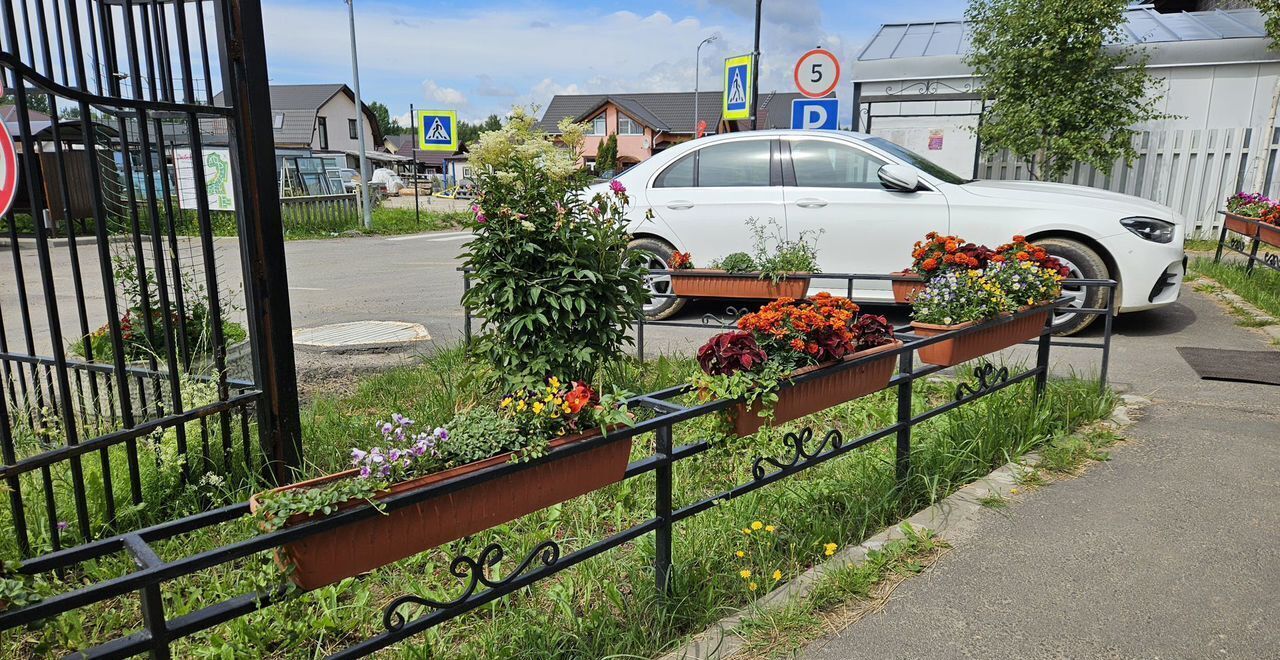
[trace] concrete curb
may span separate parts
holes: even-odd
[[[978,516],[985,508],[981,501],[992,496],[1009,497],[1025,474],[1034,470],[1041,457],[1037,451],[1023,456],[1021,461],[1008,463],[980,479],[968,484],[941,501],[916,513],[904,521],[917,530],[929,530],[953,546],[973,536],[978,528]],[[856,546],[845,548],[823,563],[812,567],[792,580],[756,600],[755,607],[761,609],[779,609],[796,600],[808,596],[828,576],[865,561],[869,553],[905,536],[897,524],[883,530]],[[662,656],[658,660],[709,660],[729,658],[745,648],[746,641],[732,632],[753,613],[748,607],[722,619],[677,649]],[[1110,429],[1119,430],[1133,423],[1141,411],[1150,401],[1139,396],[1121,395],[1121,401],[1109,419],[1101,423]]]

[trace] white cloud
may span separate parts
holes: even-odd
[[[430,101],[441,104],[451,108],[463,107],[468,105],[468,100],[466,95],[462,92],[453,88],[440,86],[433,80],[425,80],[422,84],[424,98]]]

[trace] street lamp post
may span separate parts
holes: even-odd
[[[710,36],[701,41],[696,50],[695,61],[695,94],[694,105],[693,134],[696,139],[697,136],[699,117],[699,87],[700,61],[700,51],[701,47],[717,40],[721,36],[717,33]]]
[[[370,204],[368,163],[365,138],[365,119],[361,97],[354,14],[354,0],[345,0],[349,7],[350,43],[357,122],[359,156],[363,217],[365,229],[372,229],[372,221]]]

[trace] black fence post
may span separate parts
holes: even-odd
[[[257,409],[259,431],[266,459],[262,475],[278,484],[291,482],[294,469],[301,466],[303,454],[283,230],[276,179],[274,143],[261,6],[256,2],[234,1],[214,4],[219,33],[219,56],[224,65],[224,87],[227,99],[233,100],[240,133],[233,170],[239,173],[238,206],[240,213],[244,278],[251,338],[255,349],[255,379],[263,394]]]
[[[470,307],[465,301],[466,296],[471,287],[471,281],[469,272],[463,270],[463,294],[464,326],[464,345],[470,346],[472,339],[472,317]]]
[[[1115,315],[1115,284],[1113,283],[1106,288],[1108,292],[1106,313],[1104,317],[1104,335],[1099,377],[1100,383],[1100,390],[1105,391],[1107,386],[1109,361],[1111,346],[1113,323]]]
[[[913,380],[911,376],[914,370],[913,362],[914,350],[907,350],[900,354],[899,373],[904,377],[897,387],[897,423],[900,427],[896,435],[895,476],[898,488],[905,490],[909,478],[911,459],[911,427],[913,396]]]
[[[643,362],[645,359],[645,330],[646,320],[643,311],[642,311],[636,323],[637,354],[639,361]]]
[[[1049,367],[1049,359],[1052,334],[1051,330],[1054,316],[1052,311],[1046,318],[1045,326],[1038,340],[1035,384],[1035,394],[1037,399],[1043,396],[1047,382]]]
[[[672,523],[671,519],[673,503],[672,474],[673,470],[671,462],[672,446],[672,426],[663,426],[655,431],[655,450],[664,463],[655,469],[656,486],[655,515],[659,522],[655,535],[655,585],[662,596],[670,595],[672,586],[671,579],[672,557]]]
[[[1220,232],[1220,235],[1214,259],[1215,263],[1219,263],[1221,259],[1226,238],[1228,231],[1224,220],[1223,226]]]
[[[1248,260],[1246,268],[1246,273],[1251,275],[1254,269],[1254,265],[1257,260],[1257,255],[1260,245],[1260,239],[1258,235],[1255,235],[1252,239],[1250,251],[1248,256]],[[1259,227],[1255,226],[1255,232],[1260,231]]]

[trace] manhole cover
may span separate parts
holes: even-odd
[[[430,335],[422,324],[394,321],[359,321],[299,329],[293,334],[296,346],[321,349],[388,348],[415,342],[430,340]]]

